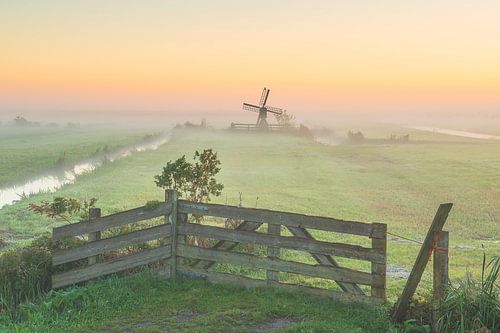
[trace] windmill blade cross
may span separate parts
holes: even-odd
[[[260,108],[261,107],[252,104],[244,103],[243,104],[243,110],[245,110],[255,112],[259,112]]]

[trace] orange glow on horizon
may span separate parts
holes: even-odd
[[[37,101],[47,106],[74,98],[74,109],[87,101],[97,105],[111,101],[119,107],[122,98],[124,110],[129,107],[131,100],[136,107],[152,105],[164,106],[180,104],[200,109],[228,108],[266,86],[278,91],[277,102],[290,104],[289,109],[309,104],[323,110],[340,105],[349,106],[393,105],[442,103],[487,106],[493,109],[500,108],[500,24],[496,13],[500,12],[500,3],[488,0],[473,6],[464,0],[403,4],[395,1],[385,0],[378,5],[334,4],[328,1],[318,1],[316,6],[279,1],[264,6],[273,20],[267,21],[260,17],[262,2],[237,6],[222,0],[210,4],[193,5],[156,2],[141,6],[128,2],[82,3],[72,6],[62,5],[58,0],[29,5],[0,4],[0,40],[3,50],[0,54],[0,97],[8,99],[10,105],[29,105],[35,109]]]

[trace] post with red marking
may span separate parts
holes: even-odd
[[[449,258],[448,254],[449,236],[448,231],[434,232],[433,261],[433,328],[435,332],[437,328],[437,321],[438,317],[437,310],[439,304],[443,299],[448,283],[448,268]]]

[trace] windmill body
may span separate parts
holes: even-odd
[[[269,130],[270,126],[275,127],[278,125],[269,125],[267,121],[267,116],[269,112],[275,114],[280,115],[284,112],[282,109],[269,106],[266,105],[269,96],[270,90],[264,87],[259,104],[260,105],[256,105],[247,103],[243,103],[243,110],[254,112],[258,113],[257,121],[255,125],[247,124],[232,124],[232,128],[242,128],[246,127],[248,129],[254,128],[264,130]]]

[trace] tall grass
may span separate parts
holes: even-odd
[[[500,332],[500,287],[498,284],[498,280],[500,273],[500,256],[496,256],[486,265],[486,254],[483,257],[481,281],[476,281],[469,275],[459,282],[457,286],[450,286],[445,298],[441,303],[439,307],[438,332],[444,332],[448,333],[455,332],[459,333],[474,332]]]
[[[52,253],[55,248],[62,248],[81,242],[76,239],[68,239],[64,241],[53,243],[49,234],[36,239],[28,246],[21,248],[15,248],[5,252],[0,255],[0,316],[7,316],[13,318],[17,318],[20,314],[18,310],[20,304],[37,300],[47,292],[51,287],[51,276],[54,270],[51,263]],[[78,261],[77,263],[65,265],[65,269],[82,264]]]
[[[43,237],[34,242],[28,247],[21,249],[13,249],[3,254],[0,258],[0,313],[13,315],[18,305],[25,301],[34,299],[50,288],[51,261],[50,248],[47,237]]]

